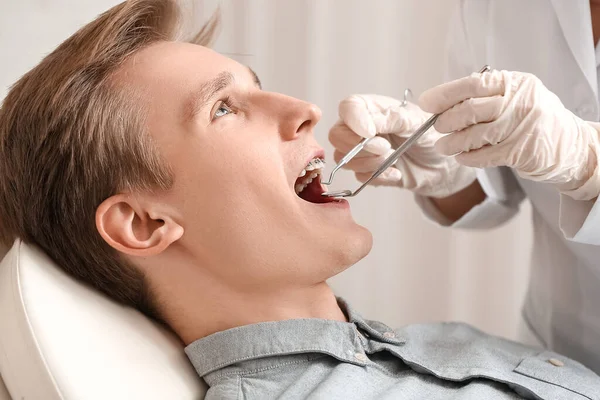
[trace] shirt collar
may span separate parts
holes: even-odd
[[[338,304],[347,316],[349,322],[344,322],[320,319],[298,319],[260,323],[238,327],[219,332],[193,342],[184,349],[200,377],[238,362],[267,357],[304,353],[320,353],[327,354],[339,360],[358,365],[365,365],[365,361],[359,359],[354,356],[363,351],[359,336],[359,330],[367,334],[370,338],[383,342],[401,345],[406,340],[392,334],[392,329],[381,323],[364,319],[350,307],[344,299],[338,297]]]

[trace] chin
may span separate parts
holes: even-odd
[[[336,264],[340,266],[340,272],[355,264],[368,255],[372,249],[373,243],[373,237],[370,231],[366,228],[360,225],[356,224],[354,228],[345,232],[343,236],[340,239],[339,247],[338,248]]]

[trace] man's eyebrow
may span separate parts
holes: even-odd
[[[252,75],[254,79],[254,83],[258,86],[259,89],[262,89],[262,85],[260,80],[254,70],[253,70],[249,67],[247,67],[250,72]]]
[[[211,99],[224,89],[233,83],[234,77],[229,71],[223,71],[215,78],[205,83],[192,93],[185,106],[185,113],[186,119],[191,118],[197,114]]]

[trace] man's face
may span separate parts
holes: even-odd
[[[323,158],[323,152],[314,139],[313,129],[322,114],[315,105],[279,94],[263,91],[254,74],[246,67],[209,49],[192,44],[164,42],[154,45],[136,54],[126,69],[125,77],[143,96],[148,111],[147,126],[163,157],[172,168],[175,179],[174,186],[166,193],[158,193],[155,200],[168,204],[176,213],[175,219],[184,229],[184,235],[171,247],[215,278],[238,289],[287,285],[310,285],[327,279],[364,257],[370,249],[372,240],[369,232],[354,222],[347,202],[312,203],[299,197],[295,190],[296,180],[312,158]]]

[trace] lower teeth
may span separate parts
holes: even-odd
[[[296,194],[300,194],[312,181],[320,176],[320,170],[313,170],[315,171],[311,171],[311,173],[306,175],[301,183],[296,184],[295,187]]]

